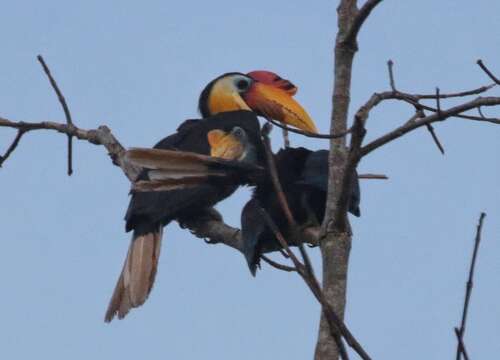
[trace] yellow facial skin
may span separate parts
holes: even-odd
[[[214,115],[221,112],[226,112],[240,110],[247,110],[252,111],[249,107],[243,100],[235,89],[232,77],[228,77],[221,79],[215,83],[211,91],[208,101],[210,112]]]
[[[245,149],[243,144],[233,134],[225,132],[221,130],[210,130],[207,135],[208,141],[211,148],[210,156],[216,157],[228,160],[237,160],[241,158],[244,154]]]

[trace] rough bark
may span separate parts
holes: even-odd
[[[340,195],[341,185],[343,180],[345,163],[347,158],[346,138],[331,139],[330,146],[329,175],[329,189],[327,199],[327,206],[320,245],[322,255],[323,273],[323,290],[334,310],[340,318],[344,318],[346,299],[347,271],[351,246],[351,231],[338,231],[332,221]],[[350,100],[350,89],[353,58],[357,48],[355,42],[347,45],[343,40],[357,12],[356,0],[343,0],[337,9],[338,17],[338,31],[335,48],[334,75],[334,86],[332,102],[331,133],[338,133],[347,130],[347,119]],[[330,335],[329,325],[322,314],[320,322],[318,339],[315,354],[315,360],[338,359],[339,352],[334,340]]]

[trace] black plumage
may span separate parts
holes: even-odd
[[[238,182],[230,182],[222,183],[218,180],[214,180],[192,187],[166,191],[144,192],[132,192],[132,197],[125,217],[126,223],[126,231],[133,231],[132,239],[122,271],[116,285],[105,316],[105,321],[110,321],[116,316],[123,318],[133,308],[142,305],[146,300],[153,286],[156,274],[164,226],[174,219],[181,221],[186,217],[195,217],[202,213],[206,213],[206,209],[229,196],[238,188]],[[210,147],[207,137],[208,132],[215,129],[230,131],[235,127],[239,127],[245,131],[249,140],[253,144],[257,159],[262,159],[263,149],[260,136],[260,126],[256,114],[249,111],[241,110],[220,113],[200,120],[188,120],[179,126],[176,133],[165,138],[154,147],[160,149],[192,152],[206,155],[210,154]],[[138,180],[149,180],[150,170],[144,170],[139,176]]]
[[[134,150],[136,165],[149,166],[167,173],[166,186],[186,186],[187,190],[181,190],[187,194],[211,187],[219,189],[227,188],[232,189],[244,184],[254,186],[252,198],[243,208],[241,216],[243,251],[252,274],[255,275],[261,254],[278,250],[282,248],[264,219],[262,209],[269,215],[290,245],[297,245],[291,234],[288,221],[280,204],[267,168],[267,161],[260,156],[256,164],[243,164],[237,160],[225,160],[180,152],[156,152],[156,161],[143,161],[137,152],[149,150]],[[320,225],[323,220],[328,186],[328,150],[312,151],[301,147],[281,149],[274,157],[279,179],[290,209],[297,224],[301,228]],[[360,216],[360,189],[357,174],[353,180],[349,202],[349,212],[356,216]],[[186,175],[176,174],[172,177],[169,171],[176,158],[184,159],[186,165],[188,156],[192,161],[189,166],[198,165],[192,173]],[[141,187],[147,185],[149,181],[142,181]],[[192,212],[188,215],[193,216]]]
[[[134,231],[124,265],[105,316],[105,321],[111,321],[116,315],[121,319],[133,308],[142,305],[148,297],[154,282],[160,253],[163,227],[171,221],[195,217],[234,192],[238,185],[247,181],[245,172],[236,171],[237,165],[221,177],[216,177],[202,171],[214,168],[192,160],[192,153],[208,155],[211,151],[209,143],[218,144],[214,154],[225,159],[259,163],[263,157],[257,114],[264,114],[280,122],[308,131],[316,132],[316,126],[305,110],[291,97],[298,91],[291,83],[268,71],[254,71],[247,74],[239,73],[226,73],[210,82],[201,93],[199,99],[199,108],[203,120],[187,120],[178,129],[176,133],[160,141],[154,148],[169,152],[175,164],[158,161],[167,169],[156,169],[149,154],[158,160],[158,150],[136,149],[136,159],[152,166],[140,174],[139,182],[134,185],[132,196],[125,218],[127,231]],[[171,185],[179,177],[185,177],[186,184],[177,187]],[[171,153],[191,152],[185,159]],[[222,140],[219,135],[234,130]],[[231,157],[241,149],[245,150],[237,157]],[[233,136],[239,145],[233,147]],[[246,135],[239,140],[239,133]],[[210,140],[206,138],[210,130]]]
[[[275,156],[275,161],[279,179],[291,211],[298,226],[302,228],[320,225],[324,217],[328,184],[328,150],[312,151],[301,147],[281,149]],[[246,258],[251,272],[255,275],[261,254],[278,250],[282,248],[271,230],[265,223],[259,208],[265,209],[290,245],[294,245],[289,229],[289,225],[278,199],[271,180],[267,177],[263,179],[255,188],[252,198],[244,207],[241,215],[242,235],[244,243],[244,254]],[[354,216],[360,216],[360,190],[358,180],[356,176],[351,187],[349,210]]]
[[[139,233],[143,233],[153,230],[160,224],[164,226],[174,219],[192,215],[196,212],[200,212],[222,200],[232,194],[239,185],[235,183],[231,184],[226,181],[227,186],[221,186],[221,184],[214,181],[191,188],[161,192],[143,192],[133,193],[125,218],[126,222],[126,231],[134,230]],[[260,135],[260,126],[256,115],[249,111],[235,111],[222,113],[199,120],[187,120],[178,128],[176,133],[165,138],[155,145],[155,149],[186,151],[209,155],[211,150],[207,140],[207,134],[210,130],[219,129],[229,132],[236,126],[241,127],[246,133],[251,143],[255,145],[258,158],[261,162],[263,151]],[[148,171],[144,170],[139,177],[139,180],[148,179]]]

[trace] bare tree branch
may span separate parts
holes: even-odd
[[[474,246],[469,272],[468,280],[466,284],[466,291],[462,315],[461,325],[458,334],[459,342],[457,347],[456,360],[460,360],[462,354],[465,347],[463,344],[463,339],[465,331],[466,324],[468,311],[473,285],[473,280],[476,261],[480,242],[481,238],[481,233],[484,219],[486,215],[483,211],[480,215],[476,231],[475,241]]]
[[[437,99],[437,94],[411,94],[402,92],[396,89],[393,71],[393,64],[392,60],[388,60],[389,80],[392,90],[393,91],[388,91],[375,93],[370,97],[366,103],[357,110],[357,113],[361,114],[366,126],[366,121],[371,110],[377,106],[382,102],[392,100],[404,101],[421,110],[426,110],[434,112],[438,112],[439,109],[420,103],[419,100],[424,99]],[[464,97],[483,93],[491,89],[497,85],[495,84],[491,84],[473,89],[460,92],[439,94],[439,99],[449,98]],[[470,120],[488,122],[496,124],[500,124],[500,119],[496,118],[487,118],[480,112],[480,116],[476,116],[461,114],[455,114],[454,117]],[[438,147],[443,147],[437,140]],[[352,128],[349,128],[350,132],[352,132]]]
[[[426,124],[426,126],[434,141],[436,145],[442,154],[444,155],[445,153],[444,147],[442,145],[435,132],[434,127],[430,124]]]
[[[141,169],[130,164],[124,160],[125,149],[113,135],[108,127],[102,126],[96,129],[87,130],[81,129],[73,125],[64,124],[47,121],[34,123],[30,122],[16,122],[0,117],[0,127],[7,127],[22,130],[24,133],[37,130],[51,130],[75,137],[80,140],[85,140],[96,145],[102,145],[108,150],[108,154],[111,158],[114,164],[120,167],[128,178],[132,181],[137,177]]]
[[[282,208],[286,218],[291,228],[296,228],[296,223],[293,217],[293,215],[289,207],[281,185],[279,180],[275,163],[268,135],[272,128],[269,124],[265,124],[262,130],[262,134],[268,167],[269,175],[271,178],[279,203]]]
[[[272,128],[267,122],[262,129],[262,135],[269,173],[270,176],[281,207],[289,224],[294,242],[296,242],[305,265],[305,269],[311,277],[314,277],[314,271],[308,255],[302,243],[299,238],[300,235],[297,224],[294,218],[283,190],[279,179],[277,170],[272,151],[269,135]]]
[[[458,344],[458,350],[463,356],[465,360],[469,360],[469,357],[467,351],[459,330],[456,326],[454,329],[455,334],[457,338]]]
[[[495,106],[500,105],[500,97],[478,97],[476,99],[463,104],[458,105],[447,110],[442,110],[440,117],[437,113],[436,113],[411,122],[408,122],[392,131],[372,141],[361,149],[361,156],[364,156],[383,145],[401,137],[407,133],[420,127],[434,122],[446,120],[448,118],[459,115],[464,112],[473,109],[483,106]],[[500,124],[500,120],[496,121],[492,121],[489,119],[484,121],[492,122],[496,124]]]
[[[322,306],[328,320],[332,337],[334,338],[339,350],[339,353],[342,359],[348,359],[348,355],[342,342],[340,335],[344,337],[350,346],[365,360],[371,359],[361,346],[352,335],[340,317],[335,312],[331,306],[327,301],[315,275],[313,267],[308,255],[301,241],[296,241],[303,260],[303,265],[298,259],[289,247],[287,242],[274,222],[264,209],[260,210],[265,219],[267,224],[274,234],[287,254],[294,264],[296,270],[302,277]],[[279,179],[271,147],[269,136],[272,127],[266,123],[262,131],[262,135],[268,164],[268,170],[281,207],[289,224],[293,238],[298,238],[299,234],[297,224],[290,209]]]
[[[393,92],[397,92],[397,90],[395,84],[394,74],[393,69],[394,63],[390,58],[387,62],[388,69],[389,79],[390,86]]]
[[[388,69],[390,84],[391,89],[394,94],[402,94],[397,89],[395,84],[394,75],[394,71],[393,69],[394,63],[392,60],[388,60],[387,65],[388,65]],[[430,134],[439,151],[444,155],[445,152],[443,147],[435,132],[434,127],[430,124],[426,124],[426,127]],[[424,117],[423,110],[423,106],[419,103],[419,99],[415,98],[412,94],[407,97],[412,99],[412,105],[414,105],[417,111],[417,115],[422,115],[419,117]],[[439,88],[436,88],[436,93],[434,97],[436,99],[437,107],[437,111],[440,115],[440,103]]]
[[[9,157],[16,148],[25,132],[24,130],[20,129],[17,132],[16,136],[11,144],[8,148],[3,156],[0,156],[0,168],[1,168],[3,164]]]
[[[372,11],[378,4],[382,2],[382,0],[367,0],[363,6],[358,10],[356,16],[349,29],[343,40],[343,42],[347,44],[351,44],[355,43],[359,32],[364,23],[367,19]]]
[[[260,211],[267,225],[271,230],[280,244],[294,264],[294,266],[297,272],[303,279],[319,302],[323,305],[323,300],[326,304],[323,308],[324,313],[329,305],[328,305],[322,296],[319,284],[315,285],[314,280],[315,280],[314,275],[306,269],[305,265],[301,263],[294,253],[290,249],[287,242],[272,219],[266,211],[261,208]],[[337,317],[332,310],[332,313],[328,312],[329,316],[327,316],[329,323],[330,334],[335,341],[338,347],[340,356],[344,360],[349,358],[341,337],[342,331],[338,324],[343,321]]]
[[[437,112],[436,108],[418,102],[421,99],[436,99],[436,94],[414,94],[404,93],[397,90],[395,91],[389,91],[374,93],[365,104],[358,109],[358,112],[361,111],[368,113],[374,108],[384,101],[393,100],[404,101],[421,110],[427,110],[433,112]],[[497,84],[490,84],[492,85],[485,86],[475,89],[456,93],[440,94],[441,99],[446,98],[463,97],[483,93],[493,88]],[[500,122],[500,118],[488,118],[483,115],[477,116],[458,114],[453,117],[469,120],[488,122],[496,124]]]
[[[65,116],[67,125],[71,128],[73,124],[70,111],[66,101],[57,83],[53,77],[49,68],[43,58],[42,55],[38,55],[37,58],[49,80],[51,85],[54,90],[63,109]],[[73,144],[72,140],[73,136],[70,134],[68,134],[68,175],[71,176],[73,172],[72,158],[73,150]]]
[[[388,176],[387,176],[383,174],[372,174],[369,173],[365,174],[360,174],[358,175],[358,179],[370,179],[383,180],[387,180],[389,179]]]
[[[434,128],[431,123],[426,125],[426,126],[440,152],[444,155],[445,153],[444,147],[442,145],[435,132]],[[436,87],[436,94],[435,94],[437,113],[440,117],[441,115],[440,88]],[[423,111],[421,111],[422,115],[421,117],[424,117]]]
[[[441,99],[461,97],[464,97],[474,95],[478,95],[487,91],[495,87],[497,85],[493,83],[493,84],[488,85],[479,87],[479,88],[474,89],[465,91],[453,93],[444,93],[446,94],[439,93],[439,97]],[[412,94],[412,98],[413,97],[419,100],[428,99],[436,99],[438,95],[438,94]]]
[[[495,83],[495,84],[500,85],[500,81],[486,66],[480,58],[477,62],[477,63],[481,68]]]
[[[318,134],[307,131],[297,129],[289,127],[271,118],[266,116],[265,119],[270,123],[282,129],[287,132],[291,132],[312,138],[325,139],[333,139],[345,137],[347,135],[351,132],[351,128],[338,134]],[[285,148],[287,142],[285,137]]]
[[[294,267],[287,266],[274,261],[266,256],[265,255],[261,255],[260,258],[271,266],[279,270],[285,271],[288,272],[297,272],[297,269]]]
[[[342,320],[345,312],[346,299],[347,273],[352,237],[351,232],[343,232],[331,226],[336,213],[345,172],[345,165],[348,151],[345,138],[330,139],[328,188],[325,213],[321,229],[320,244],[323,268],[322,279],[322,288],[327,302]],[[330,125],[330,133],[337,134],[347,131],[353,61],[357,48],[356,36],[364,21],[362,18],[358,18],[358,25],[353,25],[358,13],[357,0],[341,0],[337,9],[337,22],[338,30],[335,42],[334,56],[334,77],[332,101],[332,109]],[[321,317],[318,338],[315,351],[315,360],[337,359],[339,355],[339,350],[329,333],[330,329],[328,316],[323,312]]]
[[[302,264],[291,250],[283,236],[276,225],[264,209],[260,210],[267,224],[282,246],[294,264],[297,271],[301,276],[309,287],[313,294],[321,304],[329,323],[333,338],[340,332],[350,347],[354,349],[363,360],[370,360],[370,357],[348,329],[342,320],[335,312],[327,301],[325,296],[317,280],[312,273],[307,271],[304,264]]]
[[[243,253],[244,249],[243,241],[241,236],[240,229],[232,227],[224,223],[221,215],[214,209],[208,209],[206,213],[210,213],[210,216],[199,216],[195,218],[183,219],[180,222],[181,227],[186,228],[195,236],[199,238],[206,239],[206,242],[210,244],[223,244],[231,247]],[[218,216],[214,216],[215,212]]]

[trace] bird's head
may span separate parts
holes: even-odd
[[[308,114],[298,102],[292,97],[298,89],[290,82],[269,71],[253,71],[247,74],[239,73],[227,73],[218,77],[209,83],[201,93],[199,101],[199,108],[201,115],[205,118],[223,112],[242,110],[254,111],[258,115],[268,117],[288,125],[310,132],[317,133],[317,129],[313,121]]]
[[[219,129],[208,131],[207,136],[208,141],[211,150],[210,155],[216,157],[228,160],[233,160],[251,162],[256,162],[256,154],[255,147],[250,142],[247,134],[243,128],[239,127],[234,127],[229,133]]]

